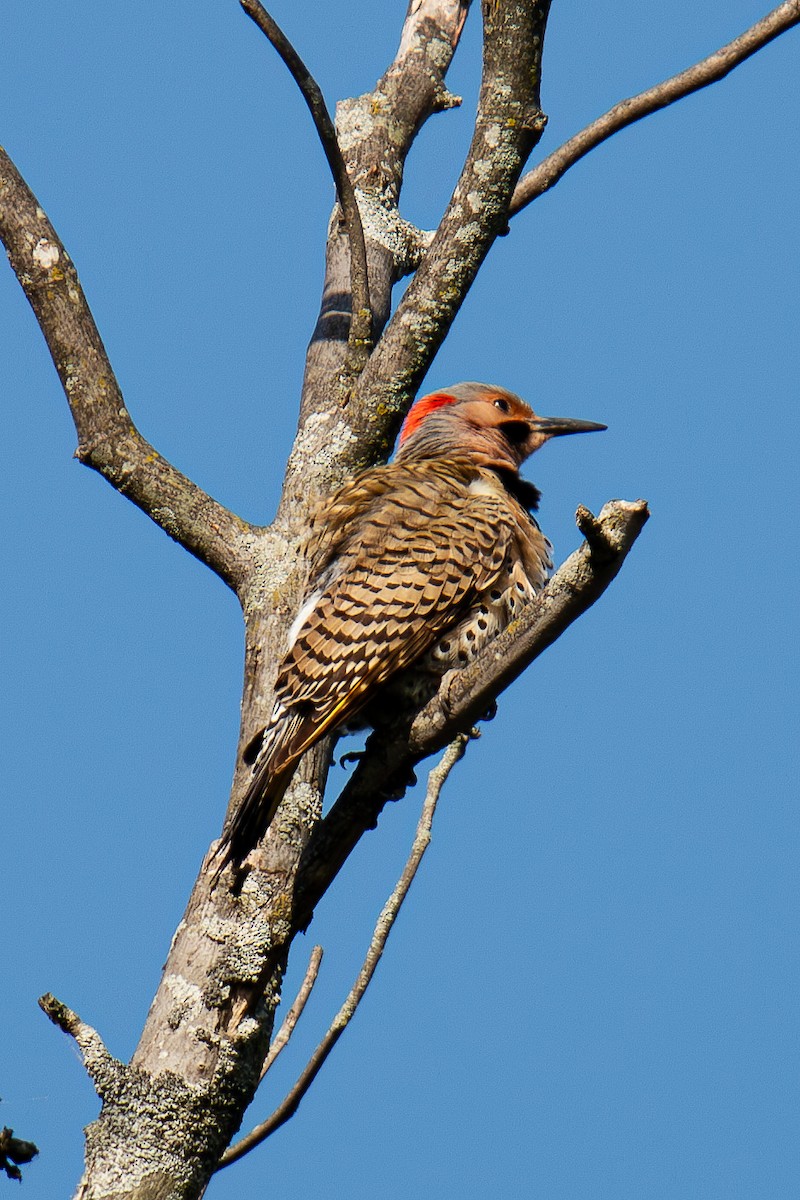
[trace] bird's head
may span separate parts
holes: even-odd
[[[475,382],[460,383],[421,398],[412,406],[403,424],[398,441],[397,459],[451,457],[455,454],[466,454],[479,465],[496,470],[516,472],[523,461],[552,437],[575,433],[605,430],[605,425],[576,419],[540,417],[517,395],[501,387]]]

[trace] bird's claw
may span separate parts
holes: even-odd
[[[345,767],[360,762],[364,757],[366,751],[363,750],[359,751],[353,751],[347,752],[341,755],[338,760],[338,766]]]

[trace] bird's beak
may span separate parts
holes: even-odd
[[[530,421],[531,432],[542,434],[549,437],[585,432],[602,431],[608,429],[605,424],[569,418],[534,416]]]

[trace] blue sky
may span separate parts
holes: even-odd
[[[526,467],[543,492],[541,519],[561,561],[576,545],[575,506],[645,495],[654,515],[611,591],[501,699],[500,712],[450,783],[434,827],[434,842],[367,998],[293,1123],[210,1185],[215,1200],[279,1189],[282,1197],[541,1196],[551,1200],[792,1198],[798,1193],[797,702],[798,186],[797,30],[716,86],[628,130],[580,164],[497,244],[427,380],[433,386],[478,377],[522,392],[540,412],[607,421],[608,434],[551,444]],[[75,443],[65,401],[32,314],[9,269],[0,270],[0,394],[5,399],[4,512],[4,982],[0,999],[0,1120],[42,1148],[23,1183],[26,1200],[68,1195],[82,1169],[82,1129],[98,1108],[73,1046],[40,1015],[35,997],[49,989],[97,1027],[116,1056],[131,1055],[198,863],[222,819],[235,750],[242,657],[239,606],[223,585],[71,456]],[[135,421],[166,456],[248,520],[270,519],[293,432],[305,345],[316,315],[331,187],[304,108],[282,67],[234,1],[114,6],[8,0],[0,58],[0,139],[34,188],[73,256]],[[697,60],[764,14],[752,0],[647,6],[620,0],[611,6],[553,5],[544,63],[545,153],[612,103]],[[321,977],[302,1023],[250,1115],[263,1118],[289,1087],[353,980],[377,914],[404,861],[420,798],[391,807],[354,856],[295,952],[286,993],[292,996],[315,940],[326,948]],[[370,88],[396,46],[404,4],[296,5],[273,5],[331,101]],[[403,214],[431,227],[445,204],[467,145],[480,57],[476,10],[449,80],[465,105],[430,122],[409,159]]]

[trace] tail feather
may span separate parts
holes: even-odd
[[[225,826],[215,854],[215,881],[229,863],[239,866],[264,836],[293,777],[299,761],[309,742],[309,717],[299,712],[283,709],[275,713],[263,736],[263,741],[254,765],[253,776],[239,805]]]

